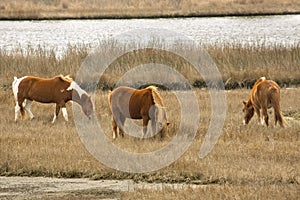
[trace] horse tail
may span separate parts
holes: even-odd
[[[266,80],[266,77],[262,76],[264,77],[261,77],[256,81],[261,82]]]
[[[254,84],[253,88],[254,88],[260,83],[266,80],[266,78],[264,77],[260,77]]]
[[[14,79],[12,83],[12,88],[14,96],[16,102],[16,106],[19,106],[21,115],[23,117],[25,116],[25,112],[24,105],[25,107],[25,102],[19,103],[18,100],[19,87],[21,83],[22,80],[28,76],[25,76],[21,78],[14,77]]]
[[[16,77],[14,77],[14,81],[12,83],[12,87],[14,96],[16,101],[17,101],[17,95],[18,90],[17,86],[18,88],[17,81],[18,83],[18,78]]]
[[[280,126],[283,127],[284,127],[285,121],[280,108],[280,90],[277,88],[273,88],[271,92],[271,98],[273,102],[275,122],[276,125],[277,121],[278,121]]]
[[[285,122],[286,123],[281,112],[279,111],[280,112],[275,112],[275,115],[277,116],[275,116],[279,122],[280,126],[283,127],[284,127]]]
[[[109,90],[108,97],[108,102],[111,109],[111,103],[112,93],[114,92],[110,91]]]

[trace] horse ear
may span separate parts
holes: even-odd
[[[244,100],[242,101],[245,106],[247,105],[247,102]]]

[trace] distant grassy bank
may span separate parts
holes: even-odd
[[[300,13],[300,2],[297,0],[282,0],[278,1],[270,0],[156,0],[152,1],[144,0],[101,0],[97,1],[93,0],[75,0],[71,1],[63,0],[43,0],[39,1],[33,0],[0,0],[0,19],[49,19],[102,18],[127,18],[150,17],[170,17],[205,16],[219,16],[242,15],[254,15],[277,14],[283,14]]]

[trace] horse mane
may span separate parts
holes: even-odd
[[[158,92],[157,87],[153,86],[148,86],[146,89],[150,90],[151,92],[154,103],[160,105],[160,106],[164,106],[164,104],[161,96]]]
[[[71,75],[64,76],[61,74],[56,77],[58,77],[63,81],[71,83],[73,80],[70,76]]]
[[[113,92],[111,91],[109,91],[108,96],[108,100],[110,108],[111,106],[111,100]]]

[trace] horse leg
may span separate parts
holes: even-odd
[[[279,119],[278,118],[275,108],[274,107],[274,112],[275,126],[276,126]]]
[[[26,102],[25,107],[24,107],[27,112],[28,112],[30,119],[33,119],[34,117],[34,116],[30,109],[32,102],[31,100],[26,100]]]
[[[113,134],[113,139],[116,139],[117,137],[117,133],[118,135],[117,131],[117,127],[118,129],[117,124],[113,116],[112,118],[112,122]]]
[[[153,104],[149,110],[149,115],[151,122],[152,135],[150,136],[154,136],[157,132],[157,125],[156,127],[157,123],[156,125],[157,121],[157,115],[158,109],[156,105],[154,103],[154,106]]]
[[[124,137],[124,130],[123,129],[125,121],[126,118],[122,115],[121,114],[119,118],[120,122],[119,120],[121,126],[119,126],[119,135],[122,137]]]
[[[68,122],[68,114],[65,106],[63,106],[62,109],[62,113],[65,120],[66,121]]]
[[[56,108],[52,122],[53,123],[54,123],[59,113],[60,109],[60,105],[58,104],[56,104]]]
[[[18,97],[16,102],[15,111],[15,123],[18,119],[19,114],[21,114],[22,118],[24,118],[25,114],[25,112],[23,107],[23,103],[25,99],[26,98],[20,97]]]
[[[263,125],[263,121],[260,111],[260,109],[256,107],[254,107],[254,110],[257,116],[257,120],[258,124],[259,124]]]
[[[20,107],[18,103],[19,102],[16,102],[15,109],[15,122],[17,122],[19,114],[20,114]]]
[[[281,113],[280,109],[274,107],[274,111],[275,123],[275,127],[277,125],[277,121],[279,121],[280,126],[283,127],[284,127],[283,121],[283,117]]]
[[[263,127],[264,123],[264,115],[265,117],[264,113],[263,109],[258,112],[261,112],[260,115],[260,123]]]
[[[263,108],[262,111],[262,115],[263,113],[264,120],[267,126],[269,126],[268,119],[268,117],[267,108]]]
[[[143,120],[143,137],[145,137],[146,136],[148,123],[150,119],[149,119],[148,115],[144,115],[142,116]]]
[[[20,114],[20,107],[17,99],[16,98],[15,112],[15,122],[17,122],[18,118],[18,117]]]
[[[157,128],[156,123],[156,119],[151,118],[153,119],[151,119],[151,125],[153,137],[156,133],[157,135]]]

